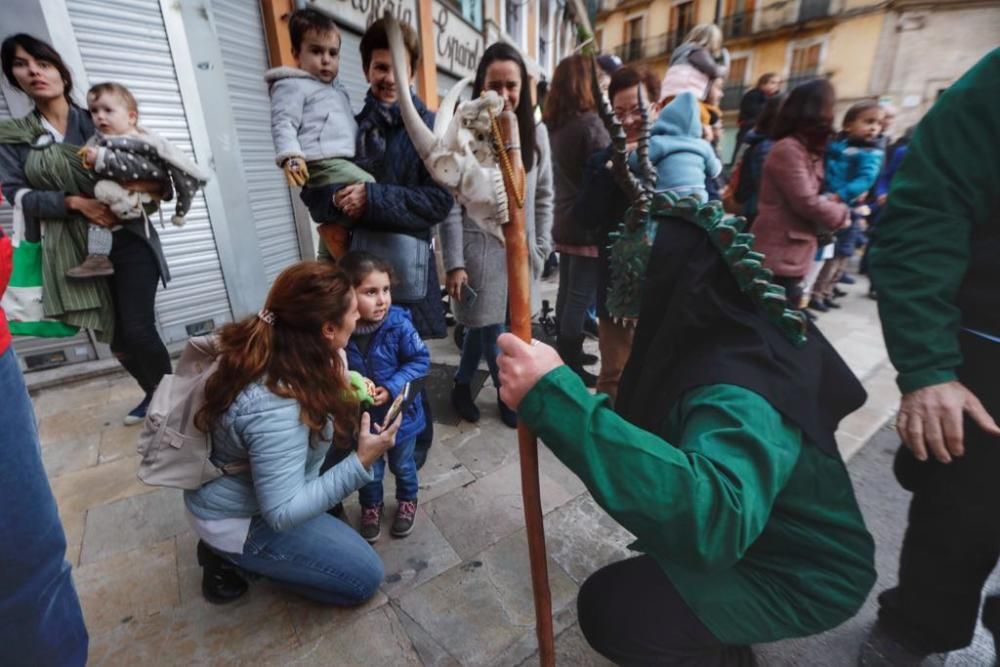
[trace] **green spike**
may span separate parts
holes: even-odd
[[[756,270],[760,268],[760,263],[753,259],[749,259],[745,257],[731,266],[733,273],[742,292],[745,291],[754,280]]]
[[[779,319],[782,317],[786,309],[787,301],[784,294],[776,294],[772,292],[767,292],[760,298],[760,303],[764,311],[770,318]]]
[[[765,257],[763,254],[755,251],[751,251],[748,255],[747,259],[752,259],[763,265]]]
[[[737,235],[737,231],[726,222],[720,222],[713,227],[709,232],[710,236],[717,248],[724,251],[732,245]]]
[[[755,238],[753,234],[743,233],[738,231],[734,240],[734,243],[742,243],[752,247]],[[731,221],[726,221],[731,223]]]
[[[769,282],[773,282],[774,278],[773,270],[768,269],[762,267],[756,274],[756,278]]]
[[[747,228],[748,224],[746,218],[741,216],[734,216],[728,220],[729,224],[735,228],[738,233],[744,233]]]
[[[746,254],[750,252],[750,246],[745,244],[734,243],[723,251],[723,255],[727,263],[731,265],[743,258]]]

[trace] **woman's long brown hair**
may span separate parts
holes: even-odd
[[[323,325],[329,323],[339,325],[351,307],[354,293],[347,275],[328,262],[304,261],[288,267],[274,280],[264,307],[274,315],[274,324],[269,324],[256,315],[223,327],[218,334],[219,368],[205,383],[206,402],[194,420],[198,428],[208,432],[246,386],[262,377],[268,389],[279,396],[295,399],[301,407],[301,420],[313,432],[320,432],[331,414],[338,434],[352,434],[358,422],[358,404],[349,391],[345,368],[340,355],[334,353],[322,332]]]
[[[597,106],[592,89],[593,59],[580,55],[573,55],[562,60],[556,67],[545,103],[543,119],[550,131],[557,129],[578,113],[596,110]]]

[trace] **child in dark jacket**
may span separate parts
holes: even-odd
[[[371,414],[373,424],[379,423],[385,418],[391,404],[408,383],[415,383],[428,375],[430,355],[412,322],[408,311],[392,304],[391,292],[392,268],[386,260],[364,252],[350,252],[340,262],[340,266],[351,280],[358,302],[359,320],[346,348],[349,369],[361,373],[375,385],[372,397],[374,404]],[[390,531],[394,537],[405,537],[412,531],[417,507],[418,480],[414,452],[417,436],[425,429],[425,414],[420,400],[411,400],[401,413],[403,421],[396,437],[396,444],[387,454],[389,467],[396,478],[397,511]],[[362,513],[360,533],[370,544],[376,542],[381,534],[381,520],[384,508],[382,482],[385,471],[385,460],[381,459],[373,465],[374,481],[361,488],[359,492]],[[417,393],[414,387],[411,396]]]
[[[851,208],[851,226],[836,233],[833,258],[826,260],[817,278],[812,295],[812,307],[822,311],[838,305],[833,302],[834,287],[844,272],[848,261],[854,254],[862,231],[861,222],[870,212],[864,202],[868,193],[875,184],[880,172],[884,153],[878,142],[883,110],[876,100],[865,100],[850,107],[844,117],[841,135],[828,146],[825,161],[825,187],[827,191]]]

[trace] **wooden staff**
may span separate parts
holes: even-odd
[[[519,143],[520,137],[516,115],[508,111],[499,115],[498,121],[508,160],[507,164],[500,158],[509,210],[509,223],[503,226],[506,251],[509,308],[512,333],[527,343],[532,340],[531,276],[525,228],[525,176]],[[539,648],[539,662],[544,667],[554,667],[555,659],[551,596],[547,571],[547,560],[540,492],[537,437],[519,419],[518,434],[522,490],[536,620],[536,631]]]

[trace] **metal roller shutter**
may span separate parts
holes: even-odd
[[[102,0],[65,0],[89,82],[116,81],[128,87],[139,102],[140,124],[162,135],[193,157],[192,143],[159,3],[152,0],[117,0],[113,3]],[[182,229],[168,224],[159,230],[172,278],[169,288],[158,293],[156,307],[157,319],[167,342],[186,339],[188,333],[185,327],[211,320],[216,325],[231,319],[231,311],[204,196],[199,192]],[[169,201],[162,206],[163,220],[169,220],[173,213],[173,204]]]
[[[268,62],[259,3],[245,0],[211,0],[212,17],[224,63],[226,81],[239,149],[268,284],[287,266],[299,260],[301,256],[290,195],[283,173],[275,164],[275,153],[271,136],[267,86],[263,78]]]
[[[340,30],[342,39],[340,65],[338,77],[347,89],[355,114],[359,113],[363,107],[368,88],[368,84],[363,71],[360,47],[361,36],[342,26]]]
[[[69,338],[50,339],[27,337],[18,337],[14,339],[14,347],[23,369],[28,370],[56,366],[66,363],[92,360],[98,357],[86,332],[81,332]],[[8,201],[0,206],[0,224],[5,234],[11,235],[12,217],[12,205]],[[5,120],[11,117],[5,98],[0,93],[0,120]]]

